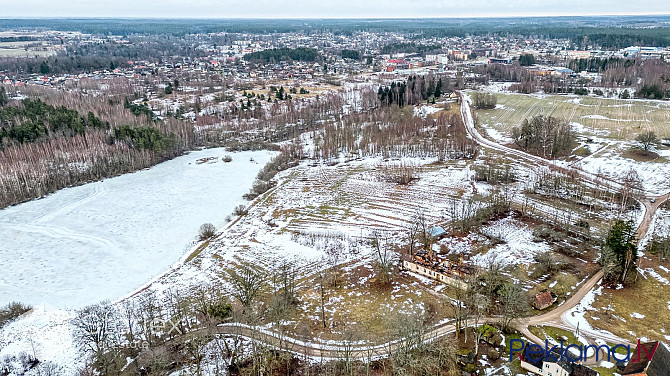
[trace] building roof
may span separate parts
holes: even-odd
[[[429,234],[434,237],[436,237],[444,235],[447,233],[446,230],[439,226],[435,226],[428,229]]]
[[[572,367],[572,371],[571,376],[598,376],[599,374],[598,372],[592,369],[587,367],[580,364],[575,363]]]
[[[668,374],[668,370],[670,370],[670,351],[663,343],[659,342],[659,345],[656,350],[647,370],[647,376],[665,376]]]
[[[534,301],[535,305],[538,306],[542,307],[547,306],[553,304],[555,300],[555,296],[549,291],[545,291],[541,293],[540,293],[535,296]]]
[[[670,352],[665,345],[660,342],[657,341],[640,344],[647,350],[641,349],[639,354],[640,360],[637,359],[638,349],[636,348],[631,355],[631,359],[622,372],[622,375],[632,375],[645,372],[646,371],[647,376],[666,376],[668,371],[670,368]],[[647,357],[653,353],[653,356],[651,360]]]

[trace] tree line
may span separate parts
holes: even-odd
[[[0,108],[0,207],[16,204],[28,200],[41,197],[62,188],[142,169],[176,156],[193,147],[198,141],[191,125],[178,119],[168,118],[162,121],[153,121],[144,115],[136,116],[119,104],[111,104],[107,99],[78,94],[59,92],[38,88],[26,88],[27,98],[20,101],[10,101]]]
[[[267,63],[283,61],[303,61],[312,62],[316,60],[319,55],[316,49],[300,47],[298,48],[276,48],[253,52],[244,55],[242,59],[249,61],[263,61]]]
[[[20,104],[0,107],[0,150],[15,142],[22,143],[34,142],[42,138],[49,138],[79,134],[84,134],[87,129],[106,129],[110,127],[109,122],[104,122],[90,111],[84,116],[77,111],[63,106],[55,107],[44,102],[39,99],[23,99]],[[0,100],[0,106],[5,101]]]
[[[400,107],[419,104],[425,101],[435,102],[443,93],[454,88],[453,84],[448,77],[436,77],[432,75],[426,76],[411,76],[404,82],[393,82],[388,86],[380,86],[377,92],[377,97],[382,105],[389,106],[394,104]]]
[[[555,158],[571,151],[575,141],[575,136],[568,122],[549,116],[538,115],[532,118],[524,120],[520,126],[517,126],[512,129],[512,137],[516,145],[523,150],[527,151],[545,158]]]

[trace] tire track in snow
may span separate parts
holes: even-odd
[[[21,232],[41,235],[56,239],[67,239],[85,243],[97,244],[107,250],[114,251],[120,251],[122,248],[110,240],[102,237],[78,232],[62,227],[43,224],[36,225],[26,224],[22,224],[18,225],[9,225],[8,228]]]
[[[36,219],[34,223],[44,223],[52,220],[60,216],[71,212],[75,209],[96,199],[106,194],[108,189],[101,183],[94,184],[94,190],[88,195],[63,206],[51,212],[45,214]]]

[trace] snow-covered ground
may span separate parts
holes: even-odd
[[[577,305],[563,314],[561,318],[575,328],[579,328],[583,333],[598,339],[616,343],[622,343],[623,341],[615,335],[605,330],[599,329],[594,329],[590,324],[585,317],[586,312],[597,310],[592,306],[597,296],[602,294],[602,286],[598,285],[590,290]]]
[[[533,231],[524,224],[515,219],[511,216],[498,220],[482,228],[482,233],[499,239],[505,243],[496,245],[485,254],[479,254],[473,257],[472,262],[478,265],[484,267],[493,259],[506,265],[524,264],[529,265],[533,263],[533,257],[538,253],[548,251],[552,248],[545,242],[534,242]]]
[[[641,178],[643,187],[646,193],[652,195],[659,195],[667,193],[670,189],[670,164],[663,162],[640,162],[620,156],[625,150],[633,145],[626,142],[622,142],[613,148],[609,148],[602,153],[586,157],[574,165],[592,173],[597,173],[600,171],[607,176],[615,180],[620,179],[622,174],[632,169],[637,172],[638,176]],[[662,157],[666,157],[670,156],[670,152],[666,150],[658,151],[658,154]]]
[[[18,357],[23,353],[56,367],[57,372],[50,374],[65,375],[76,375],[78,368],[85,364],[79,351],[73,342],[73,326],[69,323],[74,313],[56,308],[49,305],[40,305],[17,320],[6,325],[0,332],[0,360],[12,359],[10,357]],[[11,375],[23,375],[23,367],[18,365],[9,370]],[[39,368],[47,364],[43,364],[25,375],[42,375],[51,373],[41,373]]]
[[[220,227],[237,204],[244,203],[242,195],[248,191],[258,171],[273,157],[274,153],[265,151],[231,153],[233,161],[225,164],[220,158],[227,154],[223,148],[193,152],[142,171],[59,191],[43,199],[29,202],[0,211],[0,257],[3,261],[0,277],[0,305],[14,300],[34,305],[46,303],[63,308],[75,308],[105,300],[117,299],[145,283],[177,261],[192,245],[197,236],[199,226],[208,221]],[[217,157],[215,161],[197,163],[200,158]]]

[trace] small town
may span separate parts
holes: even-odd
[[[143,0],[93,3],[25,0],[0,15],[0,291],[0,376],[360,376],[670,376],[670,7],[661,1],[556,4],[525,0],[504,5],[487,0],[461,4],[445,1],[270,4],[199,0],[192,4]]]

